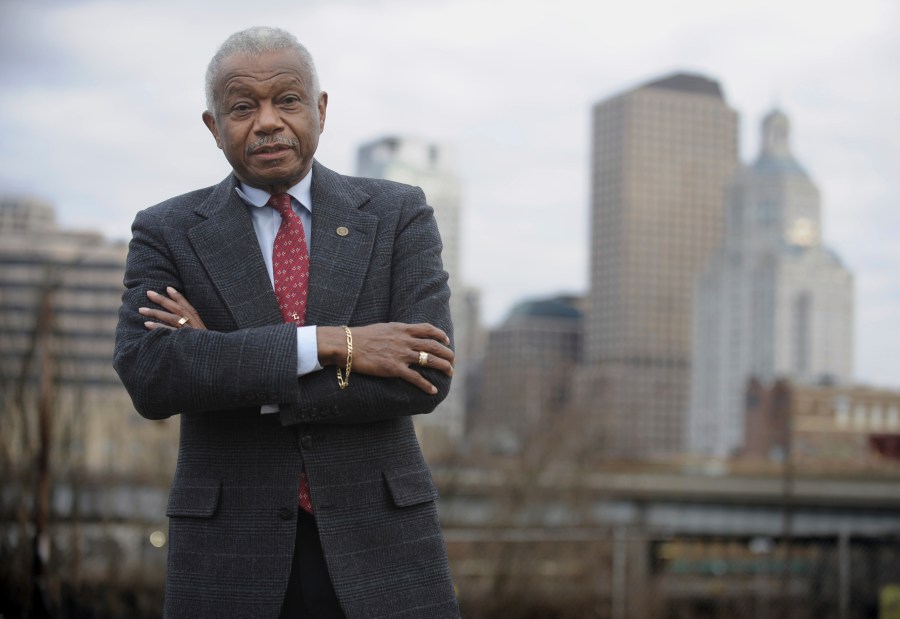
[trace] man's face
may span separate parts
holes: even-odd
[[[328,94],[323,92],[315,101],[310,78],[302,66],[295,51],[287,49],[255,56],[234,55],[224,60],[215,90],[218,109],[215,118],[208,112],[203,113],[203,119],[239,179],[245,183],[275,193],[282,193],[303,178],[311,168],[319,137],[324,128]]]

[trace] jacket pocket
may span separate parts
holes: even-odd
[[[424,464],[416,464],[387,470],[383,474],[393,501],[397,507],[406,507],[436,500],[439,496],[429,469]]]
[[[171,489],[166,513],[167,517],[191,517],[210,518],[215,512],[219,502],[221,482],[218,480],[185,478],[178,481]]]

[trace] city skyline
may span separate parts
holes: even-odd
[[[748,161],[759,146],[755,134],[759,119],[775,103],[796,120],[795,150],[823,192],[825,238],[857,273],[857,376],[862,382],[899,386],[900,335],[895,326],[900,319],[900,250],[889,239],[899,223],[900,188],[891,185],[900,163],[900,134],[895,117],[900,91],[893,78],[900,61],[900,44],[890,32],[900,13],[893,3],[869,0],[855,4],[853,12],[802,1],[785,8],[772,1],[724,6],[698,0],[677,7],[648,2],[602,11],[588,3],[569,0],[551,8],[532,3],[310,2],[301,9],[278,1],[255,13],[238,4],[221,3],[213,14],[174,3],[129,6],[95,2],[32,4],[14,1],[0,7],[4,88],[1,98],[0,190],[36,195],[54,202],[65,226],[100,229],[113,238],[126,238],[135,211],[175,194],[219,181],[228,171],[201,124],[203,70],[214,49],[232,31],[256,23],[276,23],[296,33],[316,57],[323,85],[330,94],[329,117],[318,154],[325,165],[350,173],[356,147],[384,135],[407,135],[456,144],[463,187],[462,272],[464,280],[482,289],[487,323],[496,325],[515,302],[527,297],[586,290],[588,254],[588,159],[590,106],[597,101],[680,68],[720,80],[728,100],[739,113],[742,161]],[[539,242],[543,257],[520,269],[510,268],[509,258],[520,262]]]

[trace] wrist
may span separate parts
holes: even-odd
[[[346,361],[347,350],[346,343],[346,335],[342,327],[327,327],[317,326],[316,331],[318,360],[320,365],[325,366],[332,365],[343,366]]]

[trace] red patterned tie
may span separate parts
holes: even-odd
[[[273,251],[273,270],[275,291],[283,319],[287,322],[293,322],[300,326],[304,325],[309,281],[309,254],[302,222],[291,206],[291,196],[287,194],[277,194],[272,196],[267,204],[280,213],[282,221],[275,239]],[[304,468],[301,472],[298,496],[298,505],[307,512],[313,513],[307,476]]]

